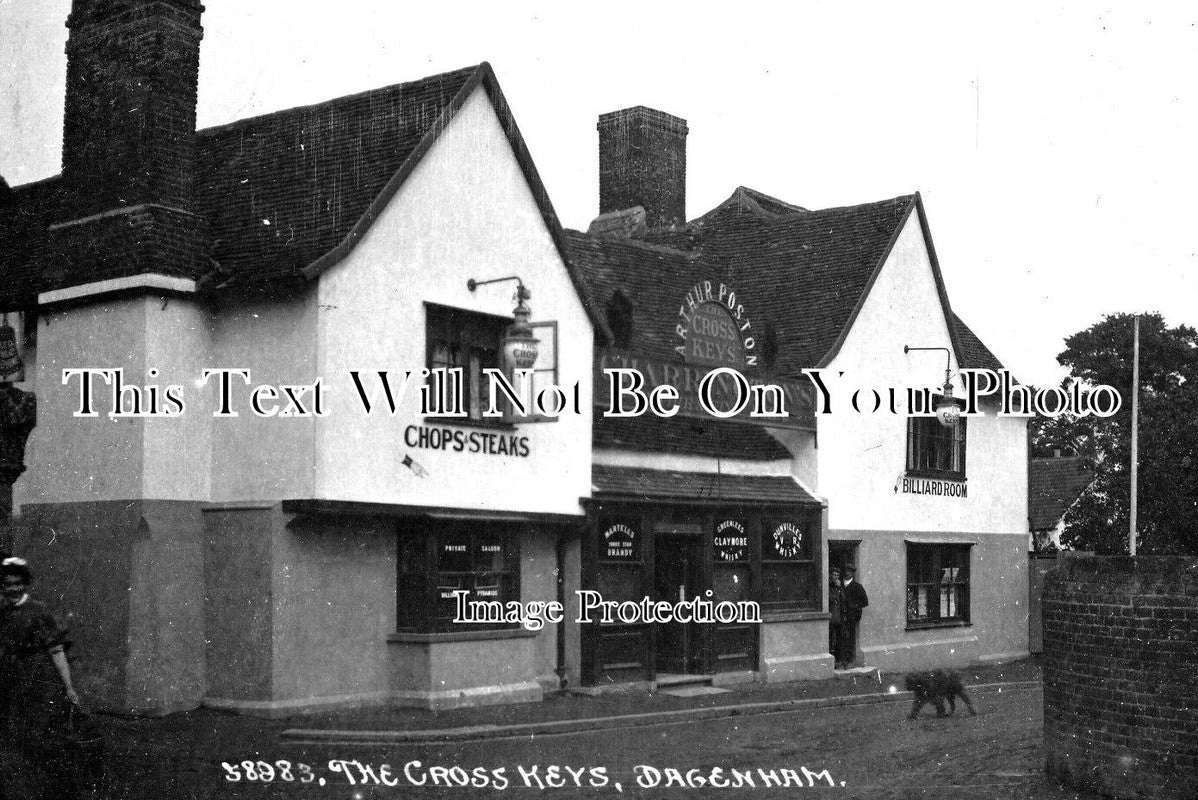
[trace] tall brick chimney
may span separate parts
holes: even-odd
[[[60,285],[149,272],[193,277],[197,267],[200,223],[194,212],[196,110],[202,6],[199,0],[73,0],[69,21],[67,84],[63,139],[63,184],[67,197],[63,216],[51,230],[59,234],[58,254],[68,262],[57,265],[52,280]]]
[[[597,126],[599,134],[600,215],[641,205],[646,211],[646,223],[651,227],[666,226],[685,222],[686,147],[687,125],[685,120],[651,108],[639,106],[600,115]]]

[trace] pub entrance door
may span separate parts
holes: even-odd
[[[702,554],[701,541],[698,536],[669,533],[657,533],[655,547],[655,600],[675,603],[690,599],[702,592]],[[695,623],[668,622],[656,625],[656,672],[661,673],[702,673],[703,661],[700,636]]]

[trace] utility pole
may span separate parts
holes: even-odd
[[[1137,313],[1134,318],[1132,398],[1131,447],[1130,496],[1129,545],[1129,555],[1135,558],[1137,545],[1137,505],[1138,483],[1138,399],[1139,377],[1139,317]]]

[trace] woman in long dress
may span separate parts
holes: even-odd
[[[79,704],[65,650],[69,645],[67,632],[45,605],[29,596],[32,573],[24,559],[9,557],[0,562],[0,723],[5,773],[2,777],[11,791],[18,783],[23,794],[5,793],[12,796],[35,797],[39,791],[48,796],[63,797],[63,781],[69,777],[70,765],[64,763],[64,734],[70,709]]]

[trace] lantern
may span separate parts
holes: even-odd
[[[947,347],[913,347],[905,344],[904,352],[931,350],[944,351],[946,355],[945,379],[942,396],[936,403],[935,412],[936,418],[941,425],[948,428],[954,428],[958,423],[961,416],[961,410],[954,399],[953,389],[951,381],[951,354]]]
[[[536,363],[539,352],[539,341],[534,337],[529,320],[531,311],[525,302],[530,296],[530,292],[520,283],[517,290],[517,305],[513,312],[514,320],[502,341],[501,345],[505,364],[511,369],[530,369]]]
[[[957,425],[961,415],[961,409],[954,401],[951,383],[945,382],[943,396],[937,404],[935,411],[936,418],[941,425],[945,427],[951,428]]]
[[[0,325],[0,382],[7,383],[24,381],[24,365],[17,347],[15,331],[9,324],[7,314],[3,314],[3,321]]]

